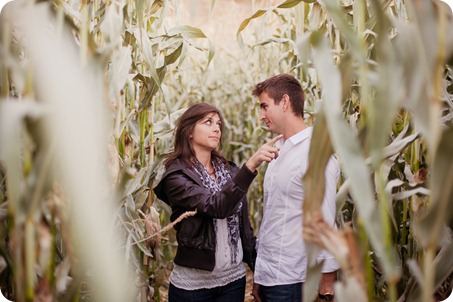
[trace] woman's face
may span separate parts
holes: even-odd
[[[194,149],[195,153],[203,152],[215,150],[219,145],[221,137],[221,121],[219,115],[216,113],[209,113],[197,122],[195,126],[193,131],[190,136],[193,149]]]

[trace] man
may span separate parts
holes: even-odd
[[[286,74],[280,74],[257,84],[253,90],[252,95],[259,98],[261,113],[260,119],[265,122],[270,132],[284,135],[276,144],[280,149],[278,158],[270,163],[266,171],[264,182],[263,218],[260,226],[258,246],[258,252],[254,274],[254,285],[252,294],[257,302],[277,301],[294,302],[302,301],[302,286],[306,276],[307,262],[304,242],[302,236],[302,206],[304,198],[304,189],[302,183],[303,176],[307,170],[312,127],[308,127],[303,120],[304,100],[303,90],[300,84],[293,76]],[[336,186],[339,175],[339,169],[337,161],[332,156],[326,168],[326,189],[322,207],[323,218],[329,225],[334,225],[335,217],[335,208]],[[332,300],[333,286],[339,266],[330,254],[324,251],[318,257],[318,262],[324,260],[318,298],[326,300]]]

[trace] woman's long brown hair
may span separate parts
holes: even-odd
[[[175,159],[180,158],[189,166],[193,166],[195,157],[195,152],[192,145],[192,141],[190,137],[191,134],[194,130],[196,123],[210,113],[214,113],[218,114],[221,122],[220,129],[223,135],[224,121],[222,116],[217,108],[207,103],[197,103],[188,108],[178,120],[176,126],[174,142],[174,148],[173,152],[169,154],[165,160],[165,166],[168,167]],[[213,150],[211,154],[213,160],[216,158],[222,161],[223,163],[228,164],[228,162],[220,152],[222,145],[220,141],[219,150]]]

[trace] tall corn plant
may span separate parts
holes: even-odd
[[[255,51],[253,45],[272,43],[279,47],[285,44],[289,49],[285,60],[290,67],[278,71],[294,73],[302,82],[308,98],[308,109],[314,108],[316,119],[309,169],[304,180],[308,196],[304,204],[304,220],[306,224],[306,239],[329,249],[341,264],[344,274],[336,289],[338,301],[372,300],[407,301],[431,301],[436,290],[453,272],[451,257],[451,229],[445,226],[451,222],[452,189],[451,160],[446,154],[451,154],[452,87],[451,60],[453,52],[453,41],[447,30],[453,28],[453,19],[447,7],[438,1],[324,1],[287,1],[266,10],[259,10],[239,26],[238,41],[244,48],[246,55]],[[323,193],[324,183],[322,171],[331,153],[336,153],[341,165],[343,174],[337,198],[340,224],[345,228],[341,233],[333,230],[317,218]],[[249,23],[270,16],[280,25],[266,37],[247,45],[241,37]],[[315,295],[321,267],[312,262],[318,248],[310,244],[307,249],[311,260],[308,281],[304,295],[310,302]]]
[[[388,173],[387,190],[396,201],[388,201],[389,207],[375,206],[391,219],[392,229],[391,243],[399,247],[399,256],[403,261],[401,278],[396,289],[388,281],[372,288],[372,279],[381,280],[382,261],[392,261],[384,249],[368,248],[368,240],[374,248],[373,238],[388,233],[370,230],[363,220],[364,206],[356,202],[357,184],[346,172],[339,191],[338,199],[343,218],[354,223],[354,235],[361,236],[362,242],[350,246],[362,249],[364,260],[355,263],[353,276],[366,275],[355,269],[364,265],[369,286],[367,295],[383,298],[389,292],[417,295],[418,286],[413,277],[422,275],[408,272],[407,266],[417,272],[417,264],[404,265],[407,261],[424,255],[414,231],[409,228],[424,207],[429,187],[423,180],[428,149],[419,130],[413,130],[412,111],[402,109],[393,122],[389,139],[393,142],[384,148],[386,167],[380,174],[375,174],[382,161],[371,161],[368,127],[370,110],[365,109],[364,98],[374,100],[376,92],[376,64],[390,67],[379,60],[375,37],[386,29],[374,30],[379,10],[362,1],[345,2],[341,9],[331,5],[305,4],[300,1],[287,1],[276,7],[260,11],[240,26],[240,35],[246,27],[262,21],[251,35],[255,42],[243,45],[246,57],[241,57],[225,48],[218,49],[215,58],[212,44],[199,29],[174,23],[173,6],[177,9],[178,1],[78,2],[51,2],[56,32],[64,36],[76,36],[78,53],[70,61],[92,66],[97,65],[104,73],[97,73],[102,82],[102,97],[93,97],[109,105],[111,131],[106,144],[98,149],[109,153],[109,183],[115,195],[116,224],[110,228],[124,235],[121,242],[114,245],[123,255],[136,273],[126,285],[139,300],[161,299],[159,289],[166,286],[175,241],[172,233],[159,233],[160,224],[167,224],[169,209],[152,195],[150,190],[159,179],[162,172],[161,159],[170,149],[175,120],[187,106],[195,102],[206,101],[218,106],[223,112],[228,122],[224,137],[226,156],[240,164],[264,141],[267,132],[260,126],[258,107],[254,106],[250,94],[254,83],[278,72],[292,72],[300,78],[307,93],[307,122],[312,123],[314,117],[320,118],[328,99],[333,115],[338,113],[337,102],[321,88],[322,70],[326,68],[333,70],[332,77],[338,79],[336,68],[340,70],[342,91],[341,113],[351,129],[359,151],[366,160],[357,162],[363,172],[368,166],[370,178]],[[72,238],[65,206],[73,198],[53,173],[43,178],[34,175],[47,175],[47,170],[36,164],[44,157],[52,163],[53,154],[42,147],[49,145],[42,137],[53,136],[37,129],[34,121],[47,121],[46,112],[34,104],[15,111],[8,105],[0,111],[9,117],[18,116],[14,125],[31,124],[16,140],[18,126],[2,127],[2,162],[2,213],[3,229],[2,254],[7,264],[2,282],[8,290],[13,288],[11,270],[22,283],[25,275],[19,266],[20,252],[12,255],[8,237],[16,232],[25,233],[26,226],[12,227],[17,214],[8,214],[9,202],[24,193],[20,190],[11,188],[34,184],[33,180],[39,179],[56,184],[51,187],[38,184],[34,196],[40,206],[31,208],[36,217],[45,217],[45,223],[33,240],[33,228],[28,227],[23,250],[28,250],[27,286],[20,282],[15,288],[28,288],[28,300],[46,292],[60,299],[89,299],[93,290],[85,269],[79,269],[78,263],[81,243],[74,244]],[[31,68],[30,55],[13,20],[2,20],[2,67],[1,94],[22,104],[27,97],[42,103],[42,95],[37,96],[36,69]],[[249,191],[251,214],[258,229],[261,217],[261,191],[262,172]],[[407,24],[404,3],[393,3],[381,10],[390,17],[388,28],[393,28],[395,23]],[[446,104],[442,122],[447,124],[451,117],[451,69],[445,70]],[[328,62],[326,52],[331,47],[336,65],[320,68],[314,57],[317,52],[322,53],[322,62]],[[329,124],[317,122],[317,133],[326,133],[334,119],[330,115]],[[344,157],[332,139],[334,149],[342,160],[350,164]],[[328,44],[323,43],[316,31],[326,34]],[[444,264],[442,274],[449,274],[451,266]],[[33,272],[34,257],[41,259]],[[357,276],[351,284],[360,284],[361,278]],[[38,246],[38,254],[32,255],[33,246]],[[394,39],[396,30],[390,30],[390,39]],[[317,50],[310,57],[310,46]],[[347,21],[342,9],[350,13]],[[366,39],[354,42],[357,35]],[[377,191],[372,181],[370,190]],[[328,137],[323,146],[330,145]],[[18,296],[14,291],[8,297]]]
[[[191,66],[200,66],[200,73],[206,69],[215,53],[209,42],[197,44],[195,38],[207,39],[201,30],[188,26],[172,24],[165,21],[175,3],[165,1],[96,1],[90,2],[64,1],[45,1],[38,3],[17,0],[6,5],[1,14],[1,103],[0,169],[2,237],[0,247],[3,265],[1,283],[4,296],[16,301],[49,300],[149,301],[160,298],[160,286],[166,282],[166,268],[172,253],[160,247],[160,220],[167,222],[166,208],[156,206],[149,190],[158,174],[161,155],[156,149],[168,150],[169,135],[176,119],[187,102],[171,102],[180,86],[165,82],[172,66],[192,59]],[[197,58],[191,59],[187,54],[197,53]]]
[[[107,151],[109,120],[103,97],[102,66],[89,55],[88,45],[77,46],[67,25],[60,21],[47,3],[36,4],[18,0],[4,9],[8,14],[2,16],[2,49],[3,59],[1,117],[2,205],[7,212],[2,221],[2,255],[6,262],[6,295],[15,301],[47,300],[55,298],[70,299],[81,296],[80,286],[88,271],[96,300],[123,301],[131,297],[127,283],[131,272],[123,262],[116,246],[119,237],[112,233],[114,206],[110,201],[115,195],[108,182]]]

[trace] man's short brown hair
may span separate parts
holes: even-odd
[[[262,82],[256,84],[252,92],[252,95],[258,97],[263,93],[267,93],[269,97],[273,99],[275,104],[278,104],[282,98],[284,94],[287,94],[289,97],[293,112],[297,115],[303,116],[304,106],[304,95],[302,87],[300,83],[296,78],[291,75],[287,74],[280,74],[269,78]]]

